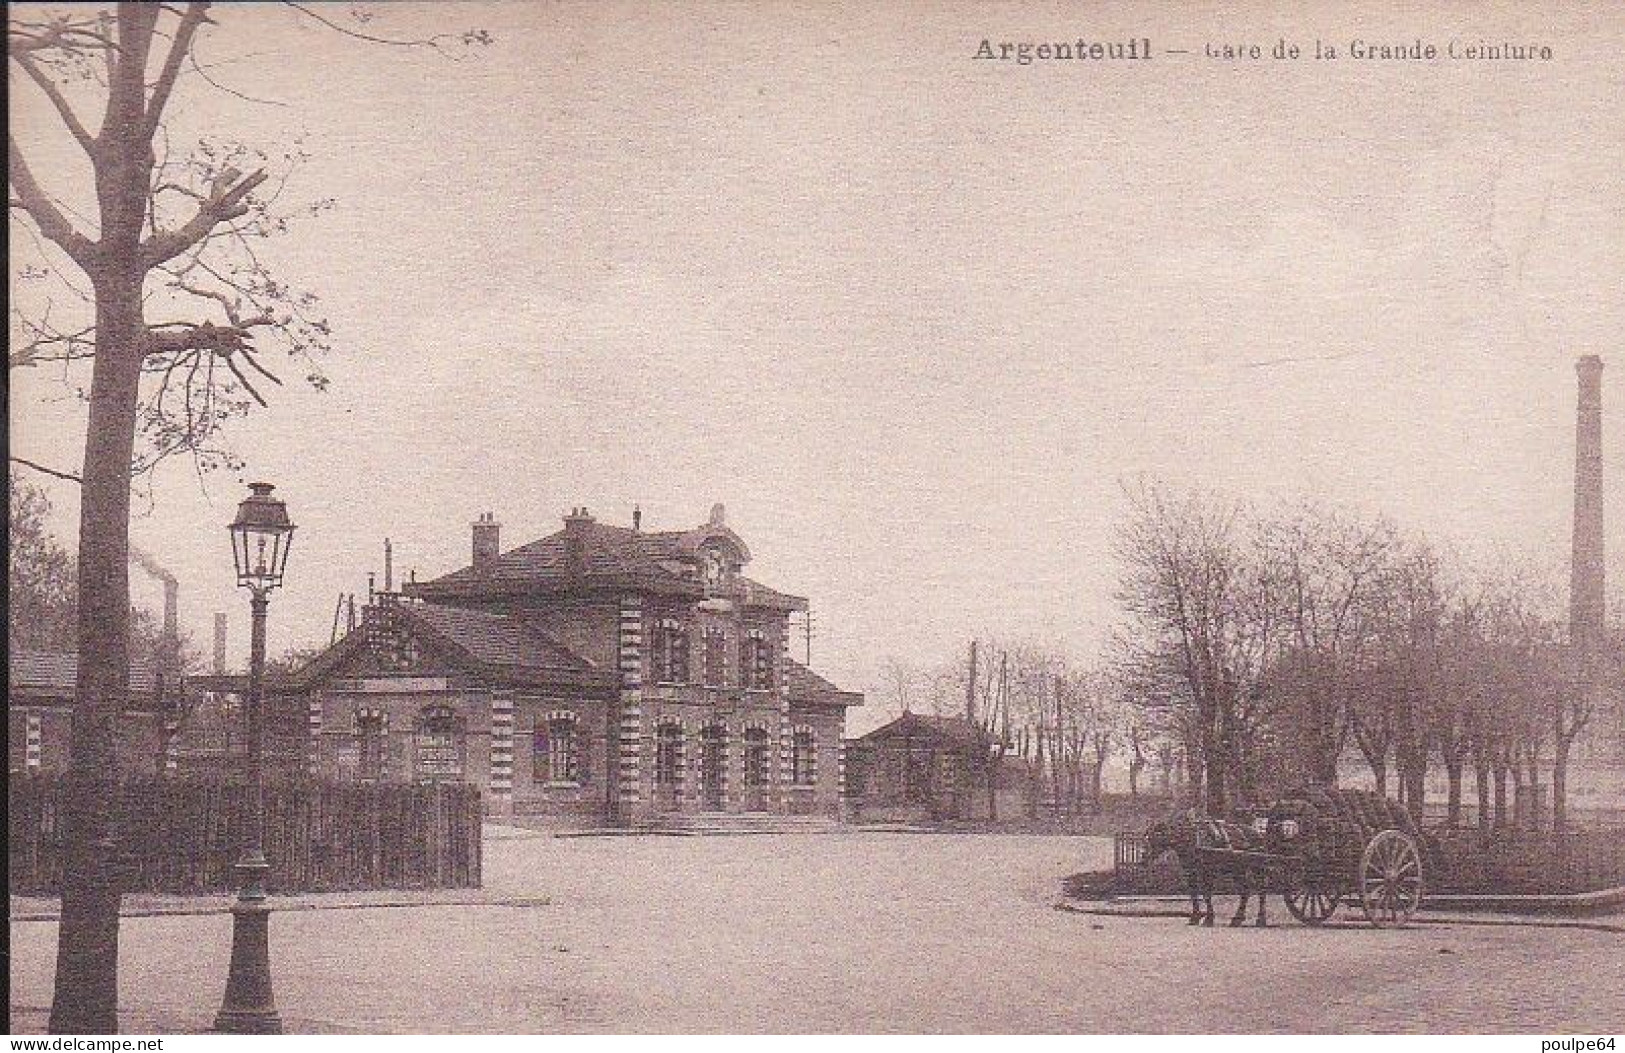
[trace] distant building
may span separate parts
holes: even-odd
[[[472,525],[472,564],[456,572],[375,597],[355,629],[299,670],[266,686],[273,713],[303,713],[303,760],[285,737],[283,768],[299,765],[322,777],[351,780],[468,781],[483,787],[492,813],[535,815],[572,823],[643,822],[665,813],[744,812],[840,816],[844,712],[863,698],[841,690],[788,657],[789,616],[807,603],[744,577],[749,549],[727,526],[719,505],[708,522],[690,531],[654,532],[605,524],[579,509],[552,536],[503,552],[497,523],[487,514]],[[241,691],[239,678],[199,678],[198,686]]]
[[[78,670],[78,656],[70,652],[17,650],[8,657],[8,773],[62,773],[68,766],[71,720]],[[144,663],[132,662],[129,675],[129,703],[114,725],[116,764],[121,774],[159,774],[166,766],[166,747],[173,729],[172,714],[161,679]]]
[[[1011,819],[1025,818],[1029,810],[1029,781],[1019,761],[1011,756],[996,766],[995,739],[963,718],[904,713],[901,717],[847,744],[847,790],[850,814],[860,820],[925,821]]]

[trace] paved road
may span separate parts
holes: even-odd
[[[552,899],[544,906],[438,906],[283,913],[272,916],[277,997],[290,1030],[448,1032],[650,1031],[663,1032],[1239,1032],[1490,1031],[1586,1033],[1625,1032],[1625,935],[1587,930],[1431,925],[1400,931],[1351,927],[1313,931],[1287,923],[1268,930],[1190,929],[1174,919],[1095,918],[1052,909],[1061,876],[1109,858],[1109,843],[1099,839],[855,834],[716,838],[515,838],[487,844],[487,879],[494,892]],[[194,1030],[206,1027],[220,996],[228,956],[229,920],[217,916],[128,919],[123,926],[121,994],[130,1029]],[[39,1026],[47,1003],[55,933],[52,923],[12,924],[14,1027]]]

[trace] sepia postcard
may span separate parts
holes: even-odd
[[[1614,1050],[1625,1012],[1625,5],[1582,2],[599,0],[227,3],[9,4],[8,1013],[15,1049],[184,1049],[258,1035],[1105,1035],[1514,1036],[1531,1053]]]

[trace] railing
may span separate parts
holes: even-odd
[[[1147,843],[1143,832],[1118,832],[1114,837],[1114,869],[1117,874],[1123,875],[1138,869],[1144,866]]]
[[[1493,830],[1429,831],[1429,858],[1434,868],[1428,887],[1443,892],[1504,894],[1578,893],[1625,886],[1625,839],[1617,829],[1573,829],[1561,835]]]

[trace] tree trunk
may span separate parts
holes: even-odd
[[[987,770],[988,802],[989,806],[988,818],[990,822],[998,821],[997,796],[999,779],[1003,768],[1002,761],[1004,752],[1002,747],[995,750],[990,766]]]
[[[146,67],[159,6],[121,2],[117,11],[118,47],[108,81],[108,102],[101,135],[92,155],[99,212],[99,234],[93,266],[86,267],[96,299],[94,360],[82,472],[78,564],[78,664],[64,807],[62,903],[50,1030],[56,1033],[109,1034],[117,1031],[117,975],[120,880],[114,809],[117,780],[114,725],[126,707],[128,693],[129,623],[128,538],[132,462],[142,364],[147,336],[141,297],[146,269],[139,247],[154,161],[146,121]]]
[[[1448,784],[1447,811],[1447,825],[1453,829],[1459,825],[1461,813],[1462,800],[1463,762],[1459,756],[1445,761]]]
[[[1532,825],[1530,813],[1531,799],[1526,785],[1522,764],[1515,758],[1508,766],[1513,784],[1512,803],[1512,821],[1514,828],[1522,830]]]
[[[1204,798],[1207,814],[1216,816],[1224,814],[1228,758],[1221,746],[1222,737],[1215,726],[1217,715],[1211,715],[1204,723],[1202,741],[1202,769]]]
[[[1526,813],[1528,825],[1531,830],[1539,829],[1544,821],[1542,802],[1540,798],[1542,789],[1536,747],[1532,746],[1526,750],[1524,757],[1525,768],[1524,789],[1528,799],[1528,804]]]
[[[1478,813],[1477,824],[1481,830],[1487,830],[1492,822],[1490,785],[1491,771],[1487,758],[1475,757],[1474,766]]]
[[[1423,820],[1427,789],[1426,783],[1427,777],[1427,766],[1425,757],[1415,765],[1410,777],[1411,783],[1408,791],[1406,804],[1416,822],[1420,824]]]
[[[75,703],[71,725],[63,830],[62,906],[50,1031],[62,1034],[108,1034],[117,1032],[117,980],[119,888],[118,841],[113,812],[118,780],[113,727],[125,709],[128,692],[129,630],[128,534],[130,483],[144,327],[140,301],[140,281],[124,279],[98,282],[96,347],[82,479],[78,557],[78,666]]]
[[[1553,830],[1555,834],[1562,834],[1566,828],[1566,783],[1570,744],[1565,738],[1560,736],[1555,744],[1552,772],[1552,814]]]

